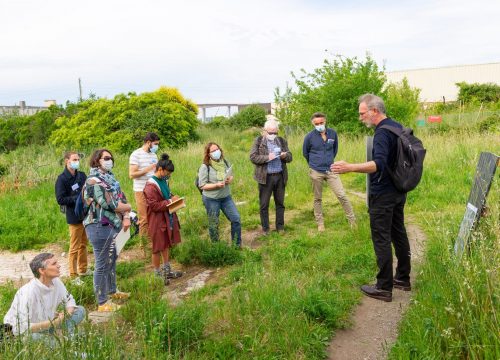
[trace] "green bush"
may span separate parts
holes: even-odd
[[[457,100],[463,103],[483,103],[500,102],[500,86],[496,84],[492,83],[477,83],[469,84],[465,82],[456,83],[456,85],[459,89],[458,99]]]
[[[275,99],[284,123],[288,125],[300,128],[310,128],[309,118],[315,112],[324,112],[330,120],[330,125],[342,132],[355,133],[362,132],[364,128],[358,121],[358,97],[365,93],[381,94],[386,80],[384,73],[368,55],[363,62],[355,58],[348,58],[338,55],[333,61],[325,60],[322,67],[315,69],[311,74],[302,69],[300,75],[292,74],[298,91],[292,95],[286,90],[281,98]],[[283,110],[286,106],[290,110]],[[278,96],[279,91],[275,91]]]
[[[204,240],[195,238],[181,243],[172,250],[172,257],[176,259],[180,264],[186,265],[199,264],[212,267],[236,264],[242,261],[241,251],[222,242],[214,243]]]
[[[413,127],[414,121],[418,114],[420,109],[419,100],[420,89],[410,87],[408,81],[405,77],[401,82],[388,85],[386,89],[385,103],[388,116],[408,127]]]
[[[491,132],[495,133],[499,133],[500,131],[500,115],[498,114],[493,114],[480,121],[477,125],[478,131],[481,133]]]
[[[253,104],[244,108],[239,112],[232,116],[229,120],[229,125],[236,128],[242,129],[246,129],[252,127],[263,127],[264,123],[266,120],[266,110],[261,106],[257,104]]]
[[[223,116],[216,116],[209,122],[205,124],[206,127],[210,129],[220,128],[224,128],[230,125],[229,119]]]
[[[57,119],[56,124],[58,129],[53,132],[50,138],[51,143],[59,147],[84,149],[104,146],[116,151],[130,152],[141,142],[144,135],[147,131],[156,132],[164,143],[170,148],[177,148],[196,138],[195,130],[199,123],[196,117],[197,111],[197,106],[189,100],[184,99],[178,90],[172,88],[162,87],[156,91],[138,95],[134,93],[116,95],[112,100],[100,99],[93,101],[89,107],[72,116],[64,116]]]

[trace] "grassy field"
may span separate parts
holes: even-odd
[[[199,194],[193,184],[202,156],[203,143],[191,144],[183,149],[169,152],[176,166],[172,179],[173,191],[186,197],[188,206],[181,214],[183,242],[175,253],[178,260],[186,263],[200,253],[212,260],[223,253],[231,264],[222,267],[217,281],[192,294],[182,305],[172,308],[161,298],[163,287],[136,263],[121,263],[118,270],[120,288],[134,295],[111,324],[100,327],[85,326],[75,343],[68,343],[63,339],[60,347],[50,352],[37,343],[23,344],[17,341],[4,345],[4,359],[19,359],[56,357],[77,358],[75,353],[85,353],[92,359],[150,358],[155,359],[323,359],[327,345],[335,330],[349,325],[349,314],[360,299],[359,285],[372,280],[376,270],[365,203],[356,196],[350,195],[359,221],[358,229],[350,230],[340,205],[326,191],[324,206],[327,232],[320,234],[316,233],[312,210],[312,195],[305,162],[301,155],[302,134],[291,134],[288,139],[293,155],[286,195],[286,234],[259,238],[263,245],[254,251],[245,250],[235,255],[225,248],[215,248],[209,244],[205,214]],[[395,359],[497,358],[500,353],[498,314],[499,309],[498,258],[498,181],[493,185],[490,197],[491,213],[475,235],[471,256],[458,261],[453,258],[451,250],[465,207],[479,153],[484,150],[500,153],[499,134],[470,134],[458,132],[442,135],[423,132],[419,134],[428,149],[424,177],[420,186],[409,195],[407,210],[428,235],[427,251],[415,289],[415,300],[401,326],[401,334],[390,356]],[[16,164],[17,168],[3,178],[0,187],[0,246],[5,249],[19,250],[56,242],[67,243],[67,228],[55,202],[53,184],[62,167],[57,164],[59,154],[53,149],[45,147],[20,150],[0,158],[0,163]],[[218,142],[234,165],[236,179],[231,191],[241,214],[244,233],[259,228],[257,186],[252,178],[253,168],[248,159],[248,152],[256,132],[251,130],[241,133],[203,130],[200,138]],[[364,159],[364,140],[341,138],[338,159],[358,162]],[[127,177],[127,155],[114,154],[117,161],[116,176],[131,199],[131,182]],[[91,278],[81,287],[68,286],[79,302],[92,308],[93,300]],[[364,192],[365,176],[360,174],[349,174],[342,177],[346,189]],[[7,310],[15,290],[12,283],[1,287],[0,316]],[[229,241],[229,223],[222,220],[223,239]]]

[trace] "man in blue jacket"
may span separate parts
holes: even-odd
[[[78,219],[74,212],[76,199],[80,193],[86,180],[86,173],[79,171],[80,163],[80,158],[78,153],[69,151],[65,153],[64,158],[65,166],[64,170],[58,177],[55,186],[55,192],[57,201],[61,208],[61,211],[65,213],[68,226],[69,224],[70,239],[69,256],[68,254],[69,264],[69,272],[71,277],[76,279],[78,275],[89,275],[87,259],[87,248],[88,240],[82,223],[83,219]]]
[[[341,181],[339,176],[330,171],[330,167],[333,163],[338,150],[338,137],[336,132],[332,129],[326,127],[326,115],[322,113],[319,112],[312,114],[311,121],[315,129],[308,133],[304,139],[303,148],[303,155],[307,161],[309,166],[309,176],[311,180],[314,194],[314,213],[319,232],[325,231],[322,209],[322,196],[323,182],[326,181],[330,188],[337,198],[342,206],[351,227],[355,227],[356,221],[352,206],[346,195]]]

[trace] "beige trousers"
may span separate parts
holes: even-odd
[[[134,192],[135,199],[137,208],[137,212],[139,220],[139,235],[141,236],[148,237],[148,232],[147,209],[147,203],[143,192]]]
[[[88,263],[87,260],[87,247],[88,241],[85,230],[83,224],[69,224],[70,239],[69,256],[68,254],[69,266],[69,270],[70,276],[75,277],[79,274],[82,274],[86,272]]]
[[[354,225],[356,221],[352,206],[347,197],[340,178],[338,175],[331,172],[325,173],[318,172],[312,169],[309,169],[309,174],[312,184],[314,196],[314,214],[317,223],[323,225],[324,223],[322,208],[322,200],[323,182],[326,181],[328,185],[341,204],[348,220],[351,225]]]

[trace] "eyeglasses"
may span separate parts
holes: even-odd
[[[279,133],[275,132],[267,132],[267,134],[272,135],[276,135]]]
[[[100,159],[102,159],[106,161],[113,160],[114,160],[112,156],[105,156]]]

